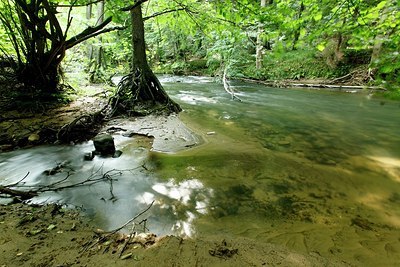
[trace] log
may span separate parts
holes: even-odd
[[[35,191],[25,191],[17,190],[2,186],[0,186],[0,194],[4,194],[9,195],[13,197],[17,197],[23,200],[31,199],[32,198],[38,195],[37,194]]]
[[[265,81],[252,79],[242,78],[238,80],[248,82],[262,84],[267,86],[276,87],[290,88],[291,87],[308,88],[313,89],[324,88],[336,90],[363,90],[382,91],[386,91],[386,89],[382,87],[375,86],[359,85],[339,85],[319,83],[300,83],[288,80],[278,81],[273,81],[267,80]]]

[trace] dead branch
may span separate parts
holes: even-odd
[[[131,233],[127,236],[128,239],[124,242],[126,242],[123,247],[120,253],[120,257],[121,257],[128,244],[130,243],[131,239],[135,237],[136,235],[136,225],[140,225],[140,224],[144,223],[144,229],[146,229],[145,223],[147,222],[147,218],[138,223],[135,223],[134,221],[145,213],[153,206],[154,202],[154,199],[145,209],[135,216],[129,220],[121,226],[113,230],[105,232],[94,232],[100,236],[97,240],[90,242],[83,248],[82,252],[89,251],[87,250],[91,249],[101,242],[105,241],[110,237],[114,235],[125,227],[133,222]]]
[[[165,14],[174,12],[186,10],[186,8],[178,8],[176,9],[166,10],[158,12],[155,13],[149,16],[143,18],[143,21],[145,21],[152,18]]]
[[[230,86],[227,79],[226,74],[226,68],[223,75],[223,83],[225,91],[231,95],[233,101],[234,100],[239,100],[237,101],[242,102],[242,100],[238,97],[236,95],[234,91]]]
[[[37,196],[42,193],[51,191],[55,192],[71,188],[83,186],[90,186],[100,182],[106,182],[110,183],[110,189],[111,199],[116,199],[112,191],[113,187],[112,183],[115,179],[116,176],[120,176],[124,172],[130,172],[134,170],[134,169],[122,170],[113,169],[103,173],[103,166],[92,172],[92,173],[89,177],[82,181],[74,183],[69,183],[68,179],[71,175],[71,172],[67,172],[66,176],[60,180],[47,185],[42,185],[32,186],[20,183],[28,177],[29,173],[23,178],[18,181],[18,182],[6,185],[0,185],[0,197],[11,198],[9,197],[14,197],[20,200],[27,200]],[[22,188],[30,188],[27,190],[22,190]],[[140,166],[136,168],[142,168]]]
[[[154,202],[154,199],[147,208],[142,211],[134,217],[127,221],[126,223],[119,227],[111,231],[107,232],[108,234],[112,233],[111,234],[115,233],[119,231],[125,227],[129,224],[131,223],[146,212],[153,206]]]
[[[32,198],[38,195],[36,192],[32,191],[25,191],[17,190],[10,188],[6,186],[0,186],[0,194],[9,196],[13,196],[16,197],[21,200],[27,200]],[[0,196],[1,198],[1,195]]]

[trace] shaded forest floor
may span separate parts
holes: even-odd
[[[68,104],[54,104],[49,107],[34,105],[31,103],[28,105],[21,105],[11,108],[8,107],[7,103],[14,100],[7,98],[7,94],[0,92],[0,152],[8,151],[17,148],[37,145],[45,143],[52,143],[56,142],[61,129],[66,127],[73,122],[82,116],[94,113],[100,110],[106,105],[107,101],[105,97],[101,97],[107,93],[99,86],[89,86],[92,88],[86,88],[92,92],[96,92],[91,95],[83,95]],[[97,130],[94,124],[90,132],[89,130],[88,137],[95,135]],[[79,141],[83,141],[76,139],[72,136],[70,142]]]

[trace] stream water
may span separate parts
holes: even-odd
[[[255,84],[232,82],[232,86],[243,101],[233,101],[220,84],[203,77],[164,77],[160,79],[168,92],[185,110],[179,115],[187,125],[204,138],[205,144],[173,154],[150,151],[148,139],[141,137],[127,138],[120,135],[114,136],[117,148],[124,152],[120,158],[96,158],[92,161],[83,161],[83,153],[93,150],[91,142],[72,146],[44,146],[0,154],[0,182],[6,184],[16,182],[29,173],[24,182],[30,186],[62,180],[68,175],[70,183],[101,175],[112,169],[124,170],[110,173],[115,180],[53,193],[43,193],[32,202],[58,202],[80,207],[102,228],[113,229],[121,225],[144,209],[154,200],[153,206],[146,214],[148,228],[158,234],[176,234],[190,236],[220,235],[225,236],[242,236],[281,245],[301,253],[313,253],[342,260],[347,263],[366,266],[384,266],[400,264],[400,103],[376,98],[363,93],[350,93],[301,89],[277,89]],[[53,167],[64,161],[62,172],[48,176],[42,172]]]

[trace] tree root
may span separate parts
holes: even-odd
[[[181,109],[178,104],[171,100],[164,90],[158,79],[151,71],[147,72],[137,69],[135,73],[131,73],[123,77],[118,85],[118,89],[114,95],[110,99],[109,104],[111,108],[111,112],[106,116],[111,118],[115,114],[126,114],[129,116],[137,115],[142,116],[157,113],[166,113],[168,114],[174,112],[179,113]]]

